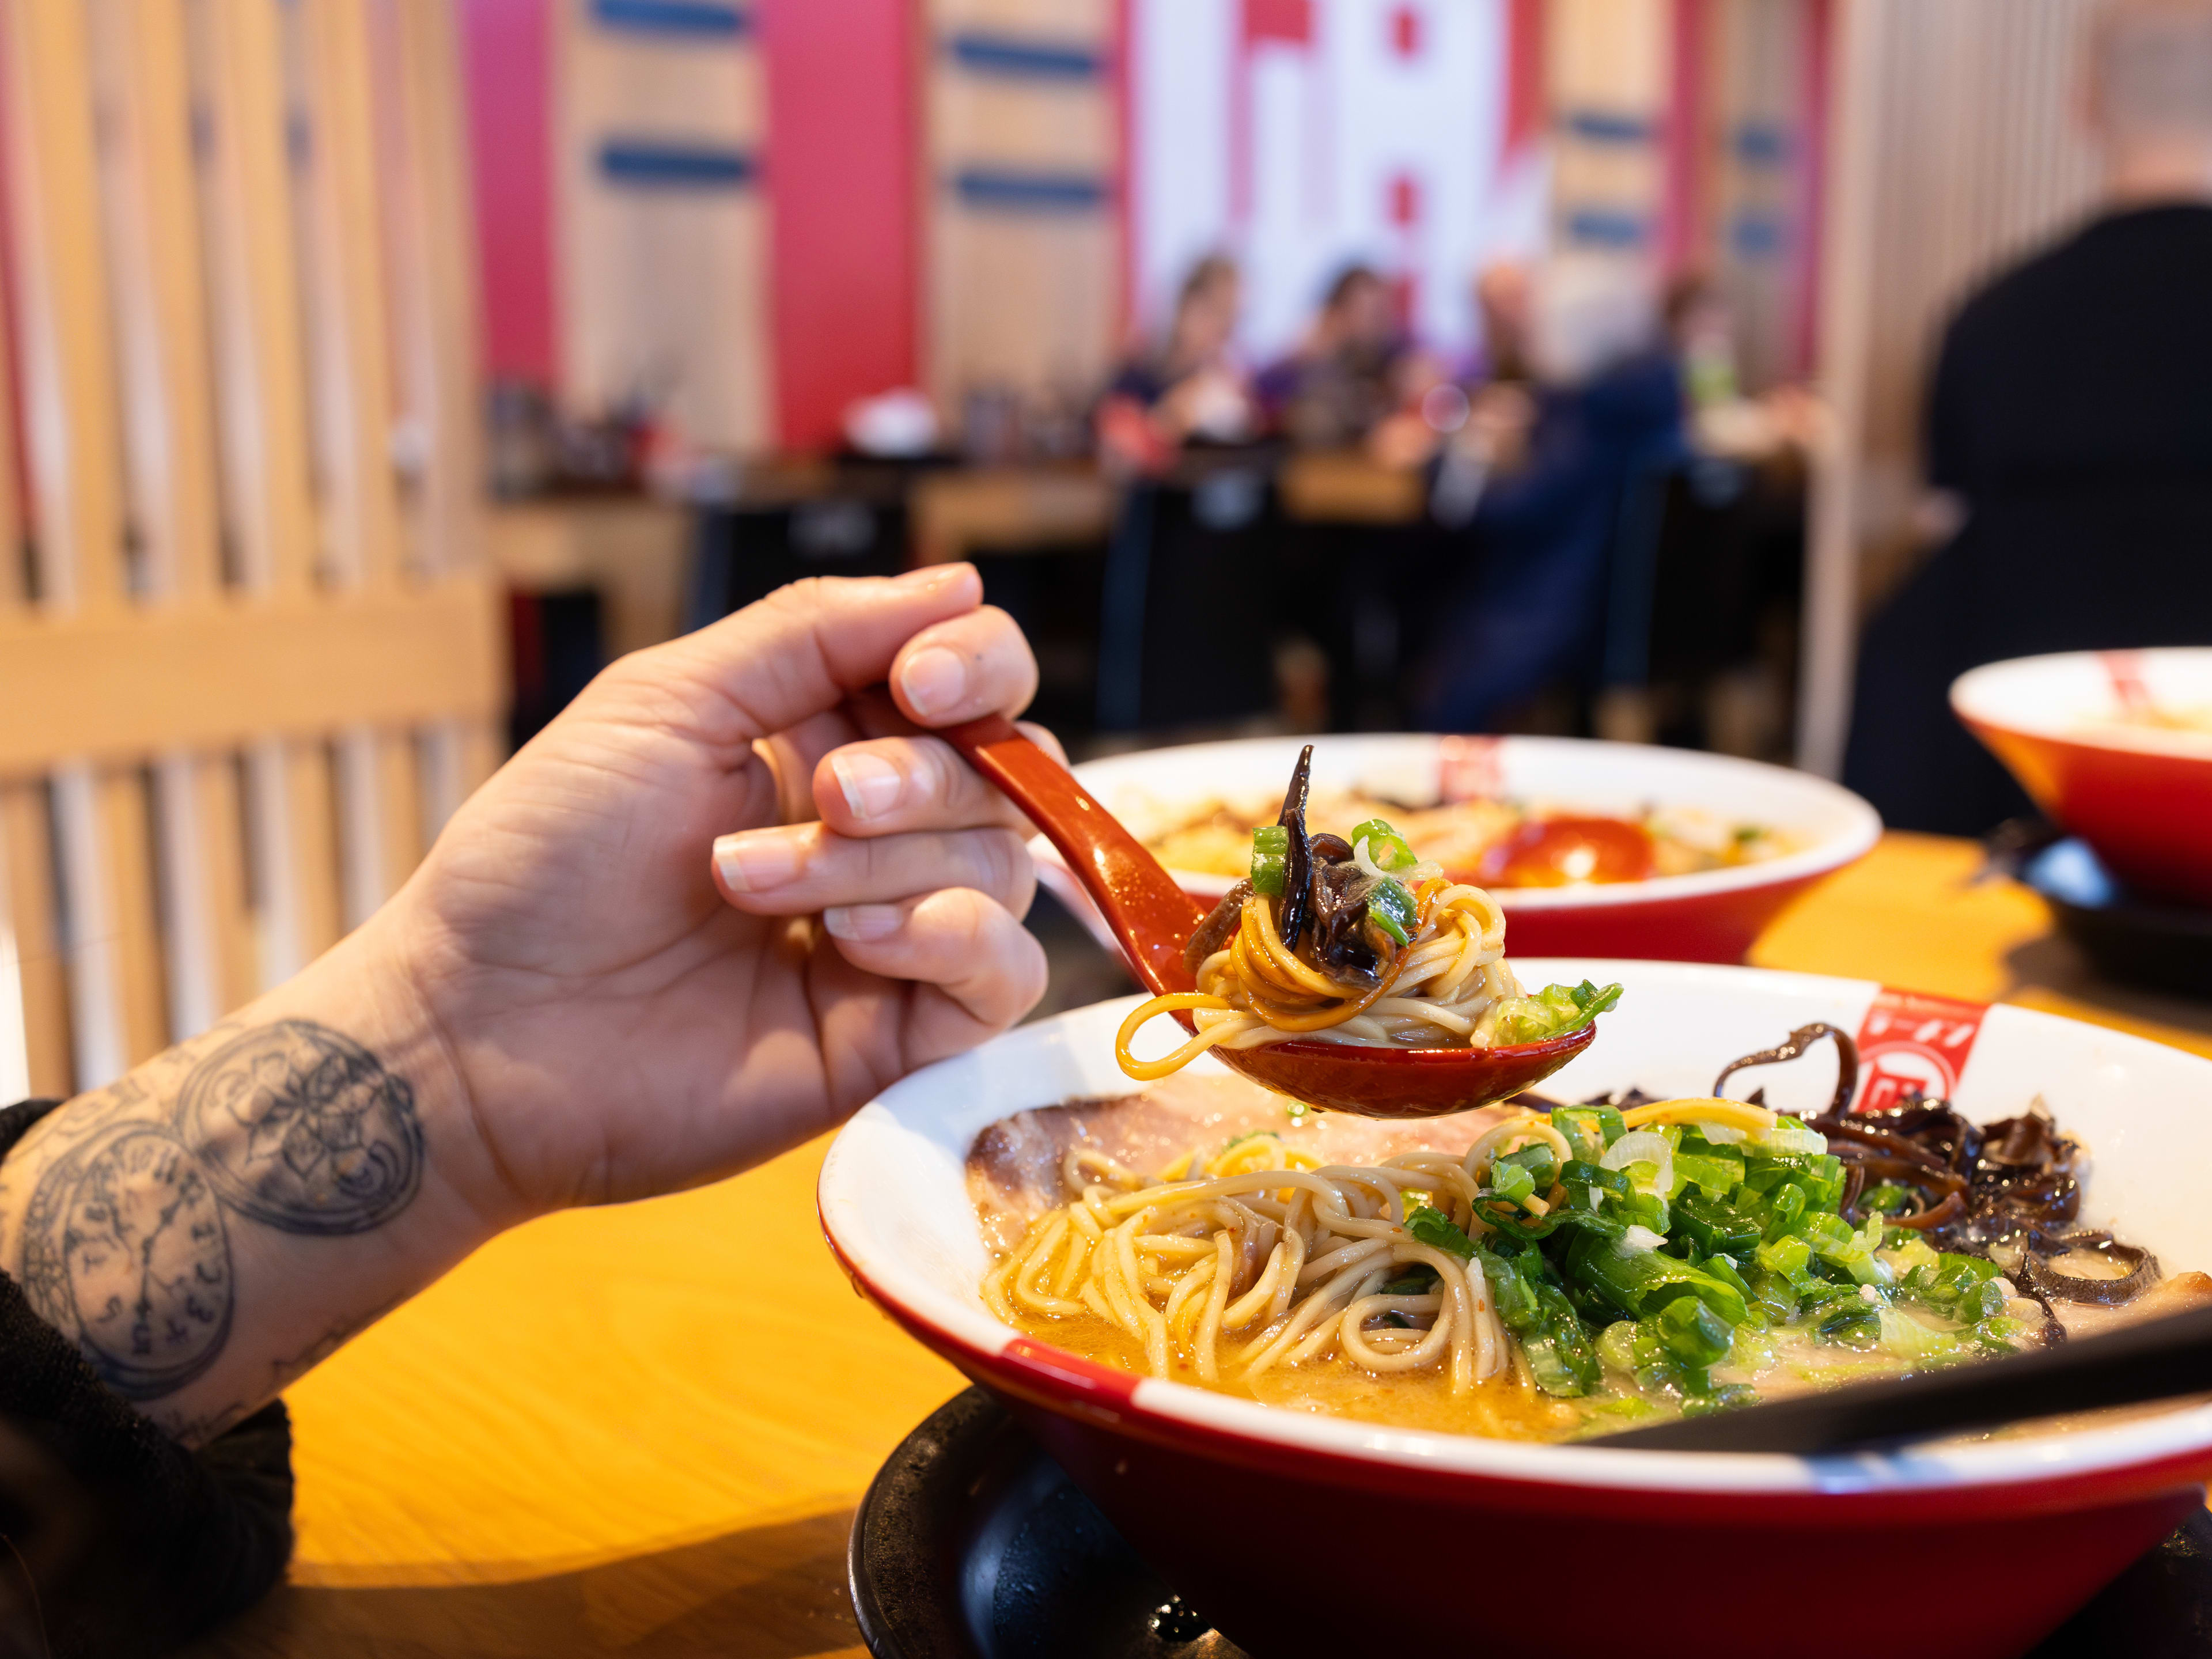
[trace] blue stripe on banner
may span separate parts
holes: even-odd
[[[1564,111],[1559,118],[1561,125],[1571,136],[1590,142],[1607,143],[1639,143],[1650,142],[1656,135],[1656,124],[1649,118],[1630,114],[1592,109]]]
[[[696,37],[727,39],[750,33],[754,22],[750,12],[722,0],[592,0],[591,13],[597,24],[611,30]]]
[[[1789,160],[1790,146],[1788,132],[1777,125],[1748,121],[1737,128],[1732,137],[1732,147],[1738,160],[1748,167],[1767,167],[1778,165]]]
[[[1090,210],[1105,204],[1112,194],[1107,183],[1095,177],[1078,174],[1036,173],[995,168],[972,167],[961,170],[951,179],[951,188],[963,204],[975,209],[1051,212]]]
[[[720,147],[632,139],[610,139],[603,142],[599,151],[599,170],[611,182],[627,185],[694,188],[732,188],[751,182],[759,170],[756,157],[743,151]]]
[[[1731,246],[1739,257],[1750,260],[1770,258],[1784,252],[1787,244],[1787,231],[1784,220],[1773,215],[1747,212],[1737,216],[1729,228]]]
[[[959,66],[972,72],[1016,77],[1066,80],[1091,79],[1102,76],[1105,68],[1104,53],[1089,47],[972,31],[952,34],[946,41],[946,52]]]
[[[1567,210],[1563,216],[1565,233],[1571,241],[1608,248],[1630,248],[1644,246],[1650,230],[1645,216],[1625,210],[1595,207],[1581,207]]]

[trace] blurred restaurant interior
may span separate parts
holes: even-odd
[[[2000,658],[2212,643],[2212,322],[2179,323],[2212,266],[2212,58],[2096,48],[2100,0],[0,0],[0,1103],[97,1089],[304,969],[396,893],[464,799],[616,659],[708,625],[796,580],[970,562],[1036,656],[1036,720],[1080,763],[1210,740],[1401,732],[1601,739],[1771,763],[1856,790],[1893,831],[1875,855],[1732,957],[2080,1012],[2212,1053],[2212,921],[2194,907],[2111,936],[2092,897],[2068,944],[2026,872],[2057,837],[2050,780],[1972,738],[1944,700],[1957,675]],[[529,1576],[715,1535],[714,1502],[676,1498],[674,1517],[450,1544]],[[670,1569],[678,1583],[838,1548],[856,1477],[845,1468],[747,1503],[766,1550]],[[1134,988],[1051,871],[1030,920],[1052,963],[1045,1015]],[[1971,297],[2109,209],[2142,234],[2095,244],[2103,265],[1960,315]],[[306,1583],[369,1585],[386,1564],[317,1498]],[[955,1380],[887,1358],[886,1423]],[[797,1240],[808,1172],[775,1177]],[[743,1652],[830,1653],[799,1636]],[[872,1419],[855,1470],[889,1447]]]
[[[1036,711],[1076,752],[1277,730],[1489,729],[1662,741],[1842,773],[1858,627],[1940,534],[1946,505],[1921,479],[1920,405],[1940,327],[1978,280],[2078,217],[2099,187],[2075,54],[2086,3],[1836,5],[1822,0],[837,0],[787,7],[684,0],[402,0],[321,9],[195,1],[134,32],[110,6],[21,8],[9,120],[15,602],[27,617],[79,611],[99,632],[15,660],[18,773],[100,748],[150,754],[271,694],[216,666],[252,663],[263,637],[235,606],[222,635],[168,623],[263,588],[312,599],[339,660],[323,694],[337,741],[240,748],[227,763],[73,768],[8,796],[27,1048],[0,1042],[0,1075],[44,1091],[100,1079],[295,969],[382,900],[467,786],[616,655],[702,623],[796,578],[969,558],[1033,640],[1043,675]],[[99,614],[127,614],[207,672],[210,708],[174,708],[167,732],[76,693],[141,646]],[[1493,515],[1556,589],[1480,592],[1485,483],[1531,477]],[[249,866],[192,916],[161,918],[164,860],[216,854],[186,823]],[[1538,421],[1532,394],[1626,369],[1618,419]],[[1638,372],[1679,377],[1686,404],[1634,407]],[[161,123],[190,119],[190,156],[162,143]]]

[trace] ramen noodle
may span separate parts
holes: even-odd
[[[1183,958],[1196,988],[1154,997],[1131,1013],[1117,1039],[1118,1059],[1127,1075],[1146,1081],[1168,1074],[1212,1047],[1242,1048],[1292,1039],[1371,1046],[1496,1046],[1539,1042],[1575,1032],[1613,1005],[1619,988],[1556,986],[1527,995],[1504,960],[1505,915],[1490,893],[1419,858],[1385,819],[1370,819],[1343,836],[1308,831],[1307,801],[1312,748],[1303,752],[1277,822],[1251,834],[1247,872],[1187,941]],[[1182,1017],[1192,1035],[1176,1049],[1156,1058],[1139,1058],[1132,1046],[1139,1030],[1161,1013]]]
[[[969,1157],[970,1189],[996,1257],[980,1289],[1006,1323],[1105,1364],[1304,1411],[1522,1439],[1566,1439],[1662,1414],[1708,1411],[1873,1375],[1925,1370],[2057,1340],[2066,1333],[2212,1300],[2212,1279],[2194,1272],[2167,1279],[2148,1253],[2078,1225],[2080,1151],[2037,1102],[2008,1121],[1978,1127],[1939,1100],[1911,1099],[1880,1114],[1847,1114],[1856,1064],[1841,1032],[1814,1026],[1747,1063],[1766,1063],[1832,1036],[1846,1057],[1835,1104],[1805,1120],[1718,1095],[1667,1101],[1627,1094],[1575,1105],[1516,1104],[1407,1125],[1304,1112],[1239,1079],[1188,1074],[1133,1097],[1024,1112],[987,1129]]]

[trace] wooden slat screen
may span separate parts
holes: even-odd
[[[1827,219],[1822,252],[1820,378],[1835,411],[1835,440],[1816,485],[1799,745],[1801,763],[1832,775],[1841,769],[1858,618],[1908,570],[1914,554],[1923,391],[1942,330],[1961,300],[1990,274],[2075,222],[2094,200],[2098,161],[2079,116],[2081,39],[2096,0],[1849,0],[1838,7]]]
[[[395,889],[462,794],[489,769],[499,701],[498,607],[477,556],[476,398],[461,113],[450,0],[0,0],[7,188],[4,258],[22,361],[0,366],[0,416],[21,420],[27,479],[0,475],[0,1089],[92,1087],[300,968]]]

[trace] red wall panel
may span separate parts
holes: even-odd
[[[917,33],[914,0],[762,0],[760,11],[767,84],[766,179],[770,206],[772,305],[779,437],[787,447],[822,447],[836,443],[843,408],[854,398],[920,382],[920,190]]]
[[[517,380],[551,390],[558,382],[552,216],[550,0],[465,0],[461,13],[469,134],[473,162],[486,373],[493,380]]]

